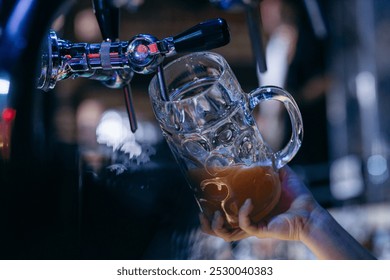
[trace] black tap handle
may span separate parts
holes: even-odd
[[[173,37],[173,41],[176,52],[192,52],[199,51],[208,50],[220,47],[225,45],[230,42],[230,34],[227,22],[223,19],[219,18],[217,19],[213,19],[200,23],[193,27]]]
[[[102,35],[104,40],[110,39],[111,40],[115,40],[119,38],[119,8],[114,6],[111,0],[93,0],[93,9],[99,25]]]

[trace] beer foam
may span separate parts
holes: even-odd
[[[162,136],[157,127],[149,122],[138,122],[138,129],[134,134],[130,129],[130,125],[126,113],[121,112],[114,110],[109,110],[104,113],[96,129],[97,142],[111,148],[113,152],[120,152],[128,155],[128,159],[134,159],[138,164],[150,161],[150,156],[156,153],[153,146],[162,140]]]

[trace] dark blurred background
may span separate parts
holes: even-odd
[[[16,92],[16,113],[13,157],[17,160],[1,160],[0,177],[0,258],[5,259],[308,259],[315,258],[299,243],[249,239],[232,244],[203,234],[199,229],[196,203],[165,143],[153,115],[147,91],[152,75],[135,75],[131,83],[139,128],[135,135],[129,131],[122,91],[108,88],[99,82],[83,78],[60,81],[50,93],[34,89],[32,78],[35,74],[31,55],[40,53],[35,45],[10,67],[7,58],[14,53],[2,38],[15,3],[28,6],[30,1],[0,1],[0,108],[2,112],[0,141],[3,158],[6,150],[6,125],[4,81],[11,81],[10,89]],[[342,225],[378,258],[390,260],[390,238],[389,119],[390,59],[387,51],[390,45],[390,3],[385,0],[261,0],[261,33],[266,53],[268,72],[257,74],[248,27],[248,18],[243,10],[235,7],[223,9],[207,0],[143,0],[116,1],[121,7],[119,38],[125,41],[140,33],[152,34],[158,38],[174,35],[206,19],[221,17],[226,19],[230,27],[231,43],[214,51],[223,55],[231,66],[246,93],[261,85],[272,84],[284,87],[292,94],[301,110],[305,129],[303,145],[290,165],[306,182],[318,201],[331,212]],[[40,29],[28,31],[39,40],[52,27],[61,38],[76,42],[101,43],[102,37],[90,0],[81,0],[63,9],[41,0],[42,17],[51,17],[37,25]],[[289,119],[278,104],[269,103],[261,106],[255,113],[262,133],[271,146],[279,150],[289,139]],[[23,45],[25,37],[16,37]]]

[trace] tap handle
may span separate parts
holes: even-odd
[[[228,25],[224,19],[219,18],[213,19],[202,22],[179,34],[173,37],[173,42],[176,53],[183,52],[192,52],[199,51],[208,50],[220,47],[225,45],[229,43],[230,39],[230,35]]]
[[[115,40],[119,38],[119,8],[113,5],[112,0],[93,0],[92,5],[93,3],[93,9],[99,25],[102,35],[104,40]]]

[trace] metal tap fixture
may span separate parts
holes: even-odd
[[[226,45],[230,40],[230,36],[227,23],[224,19],[219,18],[202,22],[180,34],[173,37],[169,37],[159,40],[155,37],[149,34],[138,34],[128,41],[104,41],[101,43],[75,43],[58,38],[54,31],[50,31],[48,38],[47,50],[42,55],[40,76],[38,82],[38,88],[47,91],[54,88],[58,81],[70,78],[85,77],[103,81],[110,87],[117,88],[121,87],[122,83],[116,83],[116,72],[112,70],[129,70],[130,76],[134,73],[145,74],[154,73],[165,58],[181,52],[189,52],[207,50],[220,47]]]
[[[267,67],[264,44],[262,37],[262,23],[260,11],[260,2],[263,0],[210,0],[210,3],[216,6],[221,9],[226,10],[244,10],[246,14],[248,30],[249,31],[253,54],[255,58],[256,64],[256,69],[258,73],[263,73],[267,71]]]
[[[102,36],[104,41],[119,41],[119,23],[120,11],[118,6],[116,6],[112,0],[93,0],[92,3],[94,12],[100,28]],[[116,77],[114,82],[116,85],[121,84],[123,89],[125,105],[128,115],[131,131],[134,132],[137,130],[137,124],[135,112],[133,102],[132,93],[130,83],[131,77],[132,79],[132,74],[129,69],[121,69],[116,71]]]
[[[165,58],[181,52],[190,52],[214,49],[226,45],[230,40],[230,35],[227,23],[224,19],[218,18],[202,22],[175,36],[160,40],[149,34],[139,34],[127,41],[116,41],[106,40],[100,43],[75,43],[58,38],[54,31],[50,31],[48,38],[46,50],[42,53],[41,71],[37,87],[45,91],[53,89],[58,81],[73,78],[84,77],[101,81],[107,86],[113,88],[125,87],[131,80],[134,73],[143,74],[149,74],[158,71],[162,79],[162,63]]]

